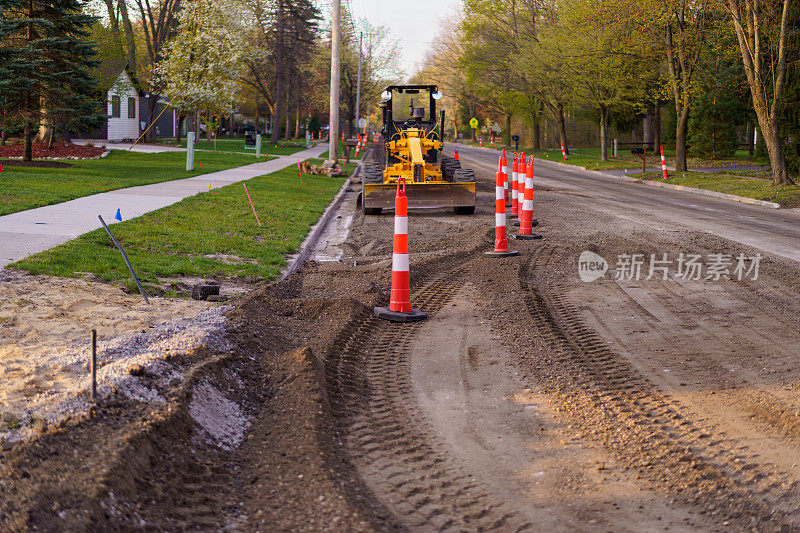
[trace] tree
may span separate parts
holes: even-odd
[[[231,39],[227,22],[231,12],[224,2],[204,0],[187,0],[179,16],[180,25],[178,34],[164,45],[164,57],[154,69],[155,79],[176,109],[185,113],[192,111],[196,113],[205,112],[209,115],[227,113],[235,106],[241,64],[240,57],[242,52],[238,40]],[[212,126],[209,121],[209,133]]]
[[[246,67],[241,81],[255,91],[267,107],[267,112],[272,118],[272,133],[274,142],[281,136],[281,121],[283,117],[289,118],[292,100],[298,109],[306,99],[300,97],[299,92],[311,84],[303,79],[308,77],[308,65],[314,52],[318,31],[319,11],[315,4],[309,0],[245,0],[248,25],[242,29],[248,44],[242,59]]]
[[[781,136],[779,122],[782,105],[782,93],[786,79],[787,63],[787,44],[790,15],[790,0],[767,2],[760,0],[728,0],[726,7],[732,19],[738,41],[745,72],[752,95],[753,106],[769,155],[774,184],[794,184],[788,174]]]
[[[686,150],[686,143],[692,92],[692,81],[705,44],[709,18],[707,2],[694,3],[687,0],[661,0],[662,20],[664,27],[664,49],[666,56],[670,85],[674,100],[677,119],[676,128],[676,148],[675,165],[677,171],[687,171]]]
[[[146,129],[156,119],[155,113],[162,90],[158,78],[151,77],[151,70],[162,59],[162,49],[165,43],[176,34],[178,22],[178,14],[181,9],[181,0],[159,0],[153,4],[148,0],[134,0],[140,16],[139,25],[145,41],[146,58],[140,58],[135,53],[135,44],[132,38],[128,38],[128,56],[135,58],[138,77],[140,81],[146,81],[149,85],[151,95],[146,123]],[[119,12],[127,32],[131,23],[126,5],[126,0],[118,0]],[[156,136],[155,127],[148,130],[147,138],[152,139]]]
[[[737,127],[745,122],[750,107],[748,103],[749,93],[735,42],[735,38],[729,26],[725,25],[714,32],[714,38],[710,40],[708,49],[701,59],[696,84],[697,92],[693,102],[689,123],[689,133],[692,151],[704,156],[721,157],[734,155],[739,143]]]
[[[98,94],[94,80],[88,73],[94,65],[95,46],[87,40],[89,29],[96,19],[82,13],[83,2],[76,0],[0,0],[0,40],[3,44],[0,68],[0,88],[4,92],[4,119],[22,127],[25,144],[23,161],[32,161],[32,143],[34,131],[43,121],[53,127],[91,127],[103,120],[97,101]]]

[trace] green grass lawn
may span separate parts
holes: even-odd
[[[691,171],[684,172],[670,172],[671,179],[667,182],[672,184],[705,189],[778,203],[785,207],[795,207],[800,206],[800,186],[774,186],[771,181],[742,178],[732,176]],[[627,174],[632,177],[648,180],[661,180],[661,172],[649,172],[643,173],[639,172],[635,174]]]
[[[83,161],[69,160],[70,168],[47,168],[8,166],[0,176],[0,215],[58,203],[93,194],[128,187],[180,179],[241,166],[256,162],[254,157],[221,153],[197,153],[196,158],[196,171],[185,172],[186,153],[180,152],[169,152],[150,154],[113,150],[107,158]],[[198,162],[203,162],[203,169],[199,168]]]
[[[641,157],[630,153],[631,145],[619,146],[617,158],[612,158],[613,150],[609,147],[608,152],[609,160],[605,162],[600,161],[600,148],[571,148],[566,163],[587,168],[589,170],[607,170],[631,168],[641,168]],[[769,162],[756,157],[750,158],[747,150],[739,150],[734,155],[715,159],[705,158],[688,153],[687,164],[690,168],[707,167],[721,167],[737,165],[754,165],[769,164]],[[530,147],[521,147],[520,150],[540,158],[564,163],[560,148],[536,150]],[[675,149],[664,147],[665,158],[668,166],[674,167],[675,159]],[[648,152],[647,165],[661,166],[660,152],[654,153]],[[458,141],[466,145],[478,146],[478,143],[470,140]],[[503,145],[496,143],[494,149],[502,149]],[[484,142],[483,146],[488,148],[488,142]]]
[[[291,166],[286,169],[245,181],[263,226],[257,224],[242,184],[238,183],[212,191],[204,192],[138,218],[112,225],[112,230],[125,249],[137,273],[144,283],[158,283],[159,279],[182,276],[200,276],[217,278],[236,277],[273,280],[286,264],[284,256],[295,252],[342,184],[345,178],[304,175],[302,184],[298,179],[296,166]],[[135,286],[119,253],[103,229],[98,229],[59,246],[14,263],[11,267],[35,273],[72,277],[87,271],[106,281],[120,281],[130,290],[135,290]],[[314,159],[312,163],[321,164],[322,160]],[[352,164],[347,170],[352,173]]]
[[[232,139],[233,138],[219,139],[216,142],[216,149],[213,138],[209,146],[204,136],[195,143],[195,149],[202,151],[235,152],[242,153],[250,153],[255,154],[255,149],[246,150],[244,146],[244,138]],[[262,157],[264,154],[275,155],[290,155],[306,149],[305,144],[305,140],[289,141],[281,141],[276,145],[267,141],[268,140],[262,137]],[[186,148],[186,139],[184,138],[179,145],[173,142],[172,145]],[[297,144],[302,146],[293,146]]]

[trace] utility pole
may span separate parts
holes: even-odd
[[[360,119],[360,93],[361,89],[362,67],[362,54],[363,32],[360,33],[359,50],[359,57],[357,79],[356,109],[355,119],[356,123],[357,132],[360,133],[359,121]]]
[[[338,163],[339,123],[339,96],[340,74],[340,34],[341,0],[333,0],[332,4],[331,65],[330,107],[329,122],[329,162]]]

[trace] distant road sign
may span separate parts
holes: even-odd
[[[365,118],[361,117],[363,118],[360,118],[357,125],[361,129],[365,128],[367,123]]]
[[[474,129],[478,127],[478,121],[477,119],[473,117],[470,121],[469,123],[471,127],[472,128]]]

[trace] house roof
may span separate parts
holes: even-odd
[[[144,96],[145,92],[143,87],[137,78],[133,70],[126,61],[116,60],[111,60],[102,63],[97,69],[97,75],[100,87],[106,91],[110,90],[116,83],[122,73],[126,72],[134,88],[140,96]]]

